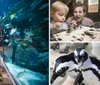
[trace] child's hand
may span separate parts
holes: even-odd
[[[60,22],[56,22],[55,24],[55,28],[58,28],[64,23]]]
[[[77,21],[76,20],[72,20],[71,25],[70,23],[70,27],[75,28],[77,27]]]

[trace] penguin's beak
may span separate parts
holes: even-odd
[[[52,84],[58,76],[57,75],[56,73],[54,74],[53,75],[50,82]]]
[[[84,62],[84,58],[83,57],[80,59],[78,59],[78,63],[83,63]]]
[[[82,62],[80,61],[82,60],[78,59],[78,63]]]

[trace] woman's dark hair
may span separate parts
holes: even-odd
[[[73,6],[73,12],[75,8],[78,7],[82,7],[83,8],[83,12],[86,13],[86,7],[83,3],[77,2],[78,3],[74,3]]]

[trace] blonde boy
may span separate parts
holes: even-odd
[[[69,9],[66,4],[62,3],[64,2],[57,1],[53,3],[51,7],[50,14],[51,18],[50,29],[51,33],[53,34],[57,32],[57,30],[63,30],[61,29],[66,30],[68,27],[66,23],[65,23],[67,12],[68,14]]]

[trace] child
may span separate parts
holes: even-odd
[[[63,3],[59,1],[57,1],[53,3],[51,7],[50,15],[51,17],[50,30],[51,34],[54,34],[62,30],[66,30],[68,27],[66,23],[65,23],[67,12],[68,14],[69,9],[66,4]]]
[[[80,3],[75,3],[73,7],[73,16],[68,18],[66,22],[68,25],[69,26],[73,27],[74,29],[74,27],[82,25],[83,26],[90,26],[90,27],[94,26],[94,22],[90,19],[86,17],[85,18],[86,10],[86,6],[84,4]]]

